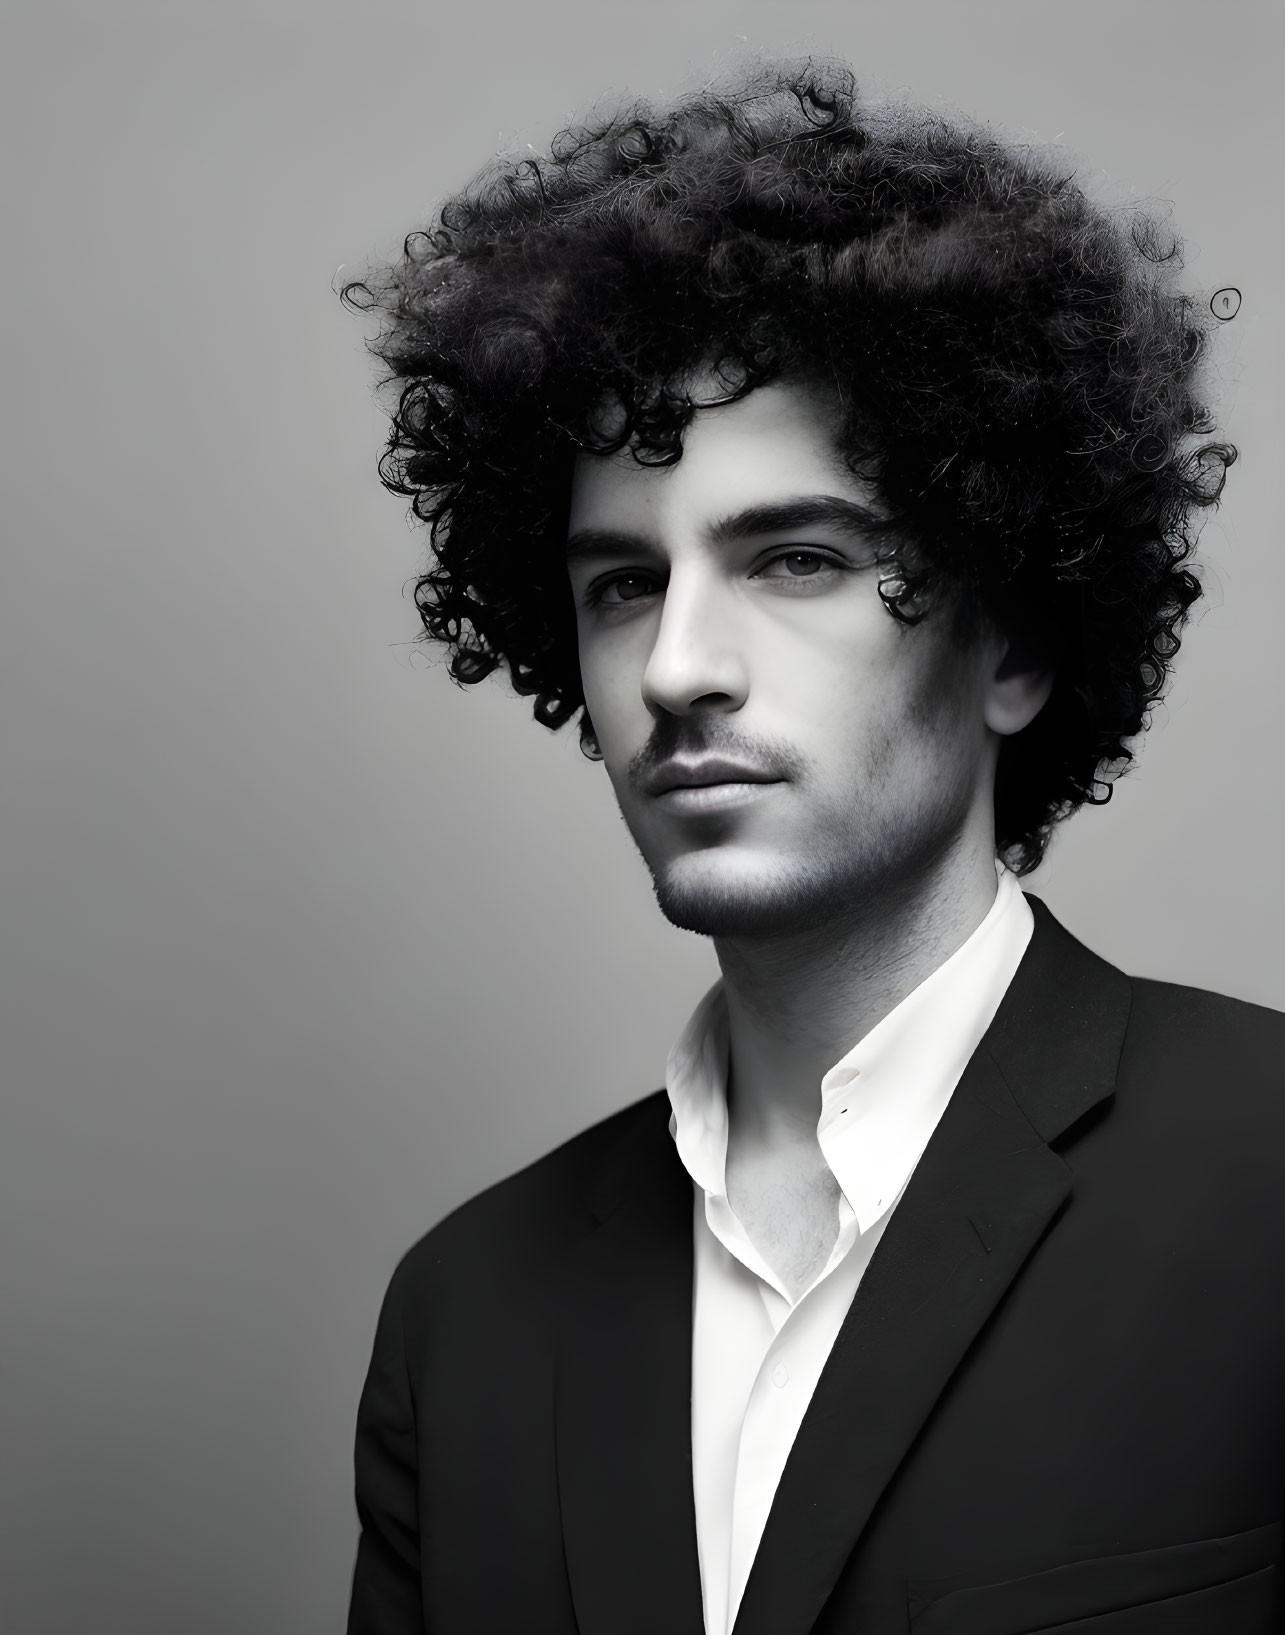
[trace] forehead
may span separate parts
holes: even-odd
[[[576,461],[572,483],[569,532],[607,527],[655,534],[699,526],[725,513],[803,493],[835,493],[859,500],[870,497],[845,466],[837,447],[838,405],[836,396],[822,387],[798,383],[774,383],[758,388],[736,403],[698,410],[684,435],[682,458],[666,467],[641,466],[628,449],[606,456],[581,453]]]

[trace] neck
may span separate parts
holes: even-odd
[[[813,929],[765,938],[720,940],[715,943],[728,1003],[731,1133],[738,1147],[814,1146],[821,1102],[820,1083],[828,1069],[968,939],[994,902],[996,883],[992,846],[980,843],[940,861],[920,876],[898,880]]]

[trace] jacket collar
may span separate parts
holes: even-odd
[[[883,1491],[979,1331],[1069,1199],[1071,1171],[1049,1145],[1112,1093],[1130,1005],[1129,979],[1071,938],[1036,897],[1030,899],[1037,920],[1030,945],[983,1042],[969,1063],[869,1266],[822,1375],[786,1465],[737,1618],[736,1635],[805,1635],[813,1626]],[[702,1635],[701,1601],[691,1477],[692,1190],[668,1133],[664,1093],[647,1098],[598,1172],[588,1200],[599,1227],[581,1242],[568,1265],[556,1394],[558,1473],[569,1576],[581,1635]]]
[[[1082,1116],[1113,1092],[1131,1005],[1132,989],[1128,976],[1083,946],[1057,921],[1041,899],[1026,894],[1036,920],[1032,940],[983,1043],[1026,1118],[1048,1143],[1056,1140]]]
[[[660,1091],[644,1101],[600,1171],[588,1200],[599,1225],[577,1245],[565,1269],[565,1298],[555,1386],[557,1471],[567,1567],[578,1629],[584,1635],[704,1635],[693,1494],[690,1425],[693,1228],[691,1183],[678,1160],[668,1131],[668,1101]]]

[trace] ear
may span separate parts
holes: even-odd
[[[1054,682],[1054,671],[1043,652],[1019,640],[1000,637],[998,644],[998,659],[987,683],[984,713],[986,725],[1001,737],[1011,736],[1029,725],[1048,700]]]

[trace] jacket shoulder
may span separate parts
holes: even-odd
[[[1156,1044],[1162,1042],[1171,1050],[1195,1051],[1202,1056],[1218,1051],[1227,1065],[1282,1076],[1285,1072],[1285,1013],[1203,989],[1151,979],[1132,977],[1133,1004],[1129,1030]]]
[[[502,1265],[508,1278],[520,1278],[525,1270],[593,1226],[593,1195],[602,1177],[641,1148],[655,1146],[658,1132],[667,1138],[668,1096],[660,1089],[589,1127],[523,1168],[483,1190],[449,1213],[408,1249],[395,1269],[388,1293],[391,1298],[478,1277]]]
[[[1154,1151],[1187,1151],[1203,1170],[1224,1175],[1226,1187],[1249,1187],[1257,1181],[1270,1190],[1279,1192],[1285,1137],[1285,1014],[1198,988],[1135,977],[1129,1024],[1120,1061],[1118,1087],[1120,1104],[1145,1120],[1144,1128]]]

